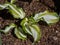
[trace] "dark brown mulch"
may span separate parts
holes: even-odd
[[[42,12],[46,10],[54,11],[54,9],[53,9],[55,6],[53,1],[51,0],[39,0],[41,1],[37,0],[28,0],[30,1],[26,0],[17,0],[16,4],[21,7],[23,8],[26,13],[27,16],[34,15],[32,14]],[[60,45],[60,20],[59,22],[51,26],[48,26],[44,24],[41,22],[39,22],[42,34],[42,36],[40,42],[36,43],[36,45]],[[4,35],[6,34],[2,34],[2,37],[3,45],[32,45],[32,44],[31,40],[27,39],[28,40],[24,41],[17,39],[13,34],[12,36],[13,30],[8,33],[10,34]],[[7,11],[3,11],[3,14],[2,14],[0,10],[0,28],[4,28],[5,26],[10,24],[12,22],[16,23],[18,20],[12,18],[8,18],[6,17],[11,17],[6,15],[10,15],[5,13]],[[0,0],[1,3],[4,3],[4,0]],[[1,15],[5,15],[3,16]]]

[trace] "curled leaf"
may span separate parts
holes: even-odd
[[[22,8],[18,8],[17,6],[13,4],[9,4],[9,12],[14,16],[12,17],[19,19],[17,18],[23,19],[25,17],[25,13]]]
[[[24,36],[23,30],[19,27],[20,28],[15,28],[15,31],[14,32],[16,36],[20,39],[25,40],[27,38],[25,34]]]
[[[9,3],[7,3],[3,5],[0,5],[0,10],[7,9],[8,9],[10,13],[11,13],[13,17],[19,19],[17,18],[23,19],[25,17],[25,13],[22,8],[18,8],[16,5]]]
[[[8,26],[6,26],[5,30],[0,30],[0,32],[6,33],[5,34],[9,32],[10,30],[11,29],[15,27],[15,24],[12,23]]]
[[[59,17],[54,16],[50,15],[47,15],[43,17],[43,20],[48,24],[53,24],[59,21]]]
[[[41,21],[40,20],[44,21],[48,24],[53,24],[59,21],[59,17],[57,13],[55,12],[43,11],[45,12],[43,12],[36,14],[35,13],[34,20],[37,22]]]
[[[38,25],[34,24],[30,26],[29,26],[32,33],[33,39],[34,37],[34,42],[36,42],[40,40],[41,36],[41,31],[39,30],[41,30]]]
[[[29,25],[28,22],[28,18],[24,18],[21,23],[21,25],[23,29],[25,32],[26,33],[30,34],[31,35],[32,35],[29,27],[27,26]]]

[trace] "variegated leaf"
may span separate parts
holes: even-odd
[[[15,27],[15,24],[12,23],[8,26],[6,26],[5,30],[1,30],[0,28],[0,32],[6,33],[5,34],[9,32],[10,30],[11,29]]]
[[[14,31],[14,32],[17,37],[18,38],[24,40],[27,38],[25,34],[24,36],[23,30],[19,27],[19,28],[16,27]]]
[[[43,12],[36,14],[35,13],[34,20],[37,22],[41,21],[40,20],[44,21],[48,24],[53,24],[59,21],[59,17],[57,13],[55,12],[43,11],[45,12]]]

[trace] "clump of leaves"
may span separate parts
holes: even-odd
[[[34,42],[38,42],[41,38],[41,30],[38,23],[40,20],[45,21],[48,25],[53,24],[59,21],[59,17],[57,13],[55,12],[51,12],[46,10],[46,11],[35,14],[35,16],[29,17],[25,17],[25,13],[23,9],[19,7],[18,7],[13,3],[17,1],[13,0],[11,0],[11,2],[7,2],[6,0],[6,3],[1,5],[0,3],[0,10],[7,9],[8,9],[8,12],[11,13],[12,16],[17,19],[21,19],[23,20],[19,22],[21,22],[20,25],[20,26],[15,25],[17,24],[12,23],[8,26],[6,26],[6,28],[4,30],[0,29],[0,32],[2,32],[6,34],[8,34],[8,32],[11,31],[9,30],[14,28],[14,33],[17,37],[18,38],[24,40],[28,39],[27,38],[27,34],[31,35],[33,37],[34,41]]]

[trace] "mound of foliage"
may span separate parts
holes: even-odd
[[[20,26],[16,25],[15,23],[11,23],[11,24],[5,27],[5,29],[0,29],[0,32],[7,34],[9,33],[7,32],[11,31],[9,30],[14,28],[14,33],[18,39],[26,40],[27,38],[27,34],[33,37],[34,41],[33,40],[34,43],[40,41],[42,35],[41,34],[41,30],[38,23],[39,21],[43,21],[47,23],[49,25],[57,23],[59,21],[59,17],[57,13],[55,12],[51,12],[47,10],[46,11],[35,14],[34,16],[26,17],[26,15],[24,11],[21,7],[19,7],[13,3],[17,2],[15,1],[17,0],[12,0],[9,2],[6,0],[6,3],[2,4],[0,4],[0,10],[2,10],[7,9],[9,13],[11,13],[12,16],[20,21],[20,25],[19,23]],[[1,45],[2,42],[0,42]],[[4,16],[4,15],[3,14],[3,16]],[[13,35],[13,34],[12,33],[12,35]],[[1,41],[1,38],[0,40]]]

